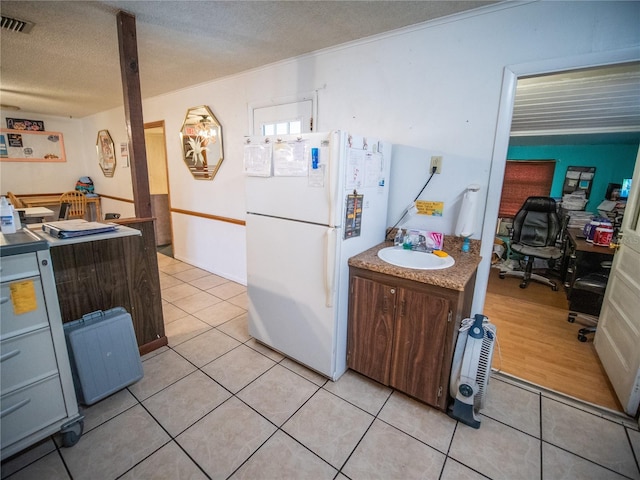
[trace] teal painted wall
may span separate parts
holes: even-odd
[[[536,146],[510,146],[507,155],[508,160],[531,160],[556,159],[556,166],[550,195],[559,199],[562,195],[562,188],[567,167],[572,166],[579,166],[596,167],[596,170],[589,201],[584,209],[597,214],[597,207],[605,197],[607,187],[609,183],[621,183],[622,179],[632,177],[638,150],[638,144],[611,144],[607,145],[558,145]]]

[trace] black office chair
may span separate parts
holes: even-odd
[[[562,255],[561,249],[556,246],[556,239],[561,227],[556,211],[556,203],[554,199],[547,197],[529,197],[525,202],[514,218],[511,239],[511,251],[527,257],[527,263],[524,271],[501,271],[499,275],[501,279],[510,276],[523,278],[519,288],[526,288],[531,280],[539,282],[551,287],[555,292],[558,288],[556,283],[543,276],[532,273],[535,258],[540,258],[548,261],[559,259]]]
[[[579,341],[586,342],[590,333],[595,333],[599,319],[599,315],[603,302],[612,262],[610,260],[601,262],[599,271],[591,272],[575,280],[569,295],[569,307],[568,322],[573,323],[577,319],[583,320],[592,325],[587,327],[579,328],[577,337]]]
[[[71,204],[67,202],[61,202],[60,204],[60,208],[58,218],[58,220],[66,220],[68,219],[69,211]]]

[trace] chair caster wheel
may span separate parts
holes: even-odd
[[[571,315],[569,315],[567,319],[568,322],[570,323],[574,323],[575,321],[575,316]]]
[[[505,274],[501,272],[499,275],[500,280],[501,279],[505,279],[506,275]]]
[[[523,289],[527,287],[527,283],[524,282],[522,283],[518,286],[522,289]]]
[[[580,342],[585,342],[587,341],[587,337],[583,335],[579,334],[581,335],[577,335],[579,336],[577,337]]]
[[[554,285],[550,288],[552,288],[552,291],[558,291],[558,287],[555,285]]]

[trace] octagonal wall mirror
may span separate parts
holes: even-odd
[[[185,163],[195,178],[209,180],[213,179],[221,165],[223,158],[222,127],[207,105],[188,109],[180,134],[182,147],[183,158]]]
[[[116,165],[116,159],[113,141],[108,131],[109,130],[99,130],[97,138],[96,145],[99,163],[99,165],[105,177],[113,177]]]

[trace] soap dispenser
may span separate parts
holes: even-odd
[[[0,204],[1,230],[3,234],[10,234],[16,232],[16,226],[14,220],[14,214],[12,206],[8,203],[6,198],[2,197],[0,200]]]
[[[464,237],[462,246],[461,251],[465,253],[469,252],[470,246],[470,237],[466,236],[467,237]]]

